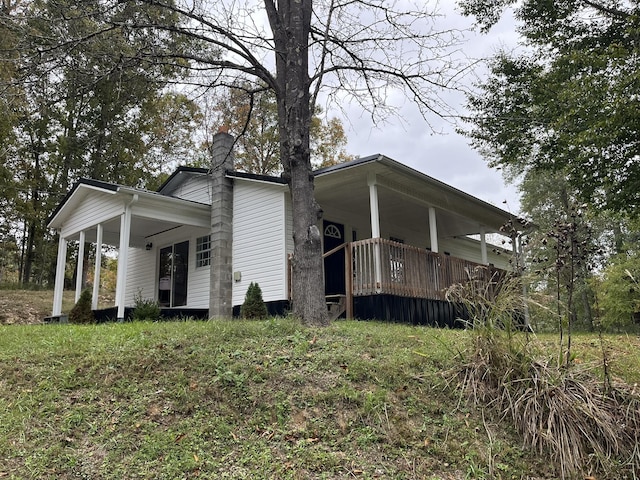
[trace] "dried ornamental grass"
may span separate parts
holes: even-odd
[[[560,365],[558,359],[549,360],[530,334],[519,334],[514,326],[521,317],[524,304],[520,280],[516,277],[499,278],[485,283],[474,281],[478,276],[477,272],[470,272],[466,283],[453,286],[447,293],[447,299],[463,306],[470,319],[470,325],[475,333],[466,364],[458,372],[462,379],[462,386],[473,403],[491,409],[503,418],[509,418],[522,436],[526,446],[550,457],[562,478],[585,478],[579,475],[586,472],[603,474],[606,478],[638,478],[636,473],[640,471],[640,396],[627,384],[600,380],[587,365]]]
[[[495,331],[486,337],[480,333],[476,338],[474,355],[462,370],[463,386],[476,404],[489,407],[504,418],[509,418],[521,434],[526,445],[541,454],[547,454],[555,464],[562,478],[574,478],[585,472],[600,473],[609,478],[637,478],[635,472],[640,472],[640,396],[627,385],[620,383],[607,388],[587,367],[559,368],[549,361],[537,360],[536,349],[532,342],[519,344],[506,340],[506,335]]]

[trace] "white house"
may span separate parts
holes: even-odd
[[[115,305],[108,315],[123,320],[137,295],[158,301],[167,315],[178,313],[212,317],[236,315],[251,281],[259,284],[271,313],[282,313],[289,307],[289,256],[293,253],[291,200],[286,182],[280,178],[236,172],[230,156],[233,140],[227,133],[218,133],[215,138],[212,169],[179,167],[156,192],[88,179],[78,181],[50,217],[49,226],[59,232],[57,271],[52,316],[60,317],[68,242],[78,241],[79,249],[77,269],[82,272],[85,244],[95,249],[93,307],[97,308],[101,253],[104,244],[118,247],[118,269]],[[509,269],[510,254],[487,245],[485,237],[516,217],[511,214],[382,155],[375,155],[315,171],[315,194],[325,216],[318,226],[324,234],[325,268],[325,293],[336,306],[336,314],[362,318],[383,318],[420,323],[452,323],[456,313],[444,299],[443,292],[449,285],[482,271],[485,277],[496,269]],[[82,275],[77,275],[76,298],[80,295]]]

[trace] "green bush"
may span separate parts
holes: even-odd
[[[602,323],[605,329],[620,329],[633,325],[636,316],[640,310],[640,255],[635,252],[631,254],[620,254],[614,257],[604,271],[602,280],[599,286],[599,306],[602,311]]]
[[[242,318],[249,319],[261,319],[266,318],[268,314],[266,306],[263,300],[261,288],[259,287],[258,283],[251,282],[246,293],[244,302],[241,307],[240,312]]]
[[[78,301],[69,313],[69,322],[76,324],[86,324],[95,323],[95,317],[92,310],[92,295],[91,291],[87,289],[82,292]]]
[[[146,320],[157,321],[161,318],[161,309],[157,301],[149,299],[144,299],[139,291],[135,298],[135,306],[132,315],[132,319],[136,321],[142,321]]]

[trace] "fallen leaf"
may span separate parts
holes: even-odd
[[[175,443],[178,443],[187,435],[183,433],[178,435],[177,435],[175,439],[174,440]]]
[[[199,456],[198,458],[197,454],[193,454],[193,457],[196,462],[200,461],[199,460]]]

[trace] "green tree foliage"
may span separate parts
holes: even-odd
[[[89,324],[95,322],[95,318],[91,307],[92,301],[92,294],[90,290],[87,289],[82,291],[77,303],[74,306],[69,313],[69,322],[75,324]]]
[[[563,174],[551,172],[547,175],[537,175],[530,171],[524,177],[520,186],[522,209],[536,221],[536,228],[528,236],[526,251],[533,273],[527,277],[530,282],[530,290],[537,295],[545,298],[544,303],[551,308],[537,312],[539,318],[534,318],[535,327],[557,326],[558,320],[555,315],[551,319],[544,312],[568,312],[559,316],[564,319],[570,318],[572,323],[583,328],[591,328],[593,324],[592,308],[593,294],[588,282],[593,268],[598,264],[602,254],[596,246],[601,242],[607,231],[599,218],[595,218],[581,206]]]
[[[513,56],[502,52],[493,59],[489,79],[480,85],[480,91],[469,98],[472,128],[468,133],[473,143],[490,161],[490,165],[513,168],[520,172],[532,169],[542,174],[551,171],[564,173],[569,183],[576,191],[580,202],[637,216],[640,197],[640,96],[640,19],[637,2],[563,0],[551,2],[540,0],[526,0],[516,5],[515,15],[527,47],[524,53]],[[492,2],[481,0],[466,0],[462,2],[467,14],[475,15],[483,28],[487,29],[500,18],[502,8],[516,3],[511,0]]]
[[[599,298],[599,305],[601,309],[603,326],[608,329],[627,327],[635,322],[640,321],[640,255],[637,251],[631,254],[620,254],[613,258],[604,272],[602,281],[595,286],[601,294]]]
[[[153,184],[154,180],[170,163],[192,151],[191,133],[197,124],[197,108],[185,95],[167,91],[168,82],[177,79],[178,65],[161,61],[158,54],[164,47],[180,51],[186,44],[174,40],[172,33],[161,33],[149,28],[131,31],[119,25],[126,19],[136,18],[175,24],[175,16],[165,9],[133,2],[121,2],[111,5],[90,1],[80,5],[66,0],[34,0],[17,4],[0,12],[0,28],[5,35],[0,42],[0,56],[3,68],[0,74],[0,101],[9,114],[0,118],[0,137],[4,142],[0,152],[3,161],[0,169],[2,220],[8,226],[2,229],[21,247],[20,277],[23,282],[47,283],[53,277],[56,239],[45,229],[47,217],[75,181],[82,176],[131,185],[144,186]]]
[[[600,310],[602,323],[605,328],[624,328],[640,321],[640,226],[636,220],[629,223],[621,234],[623,241],[618,254],[612,257],[599,276],[593,280],[594,288],[598,293],[598,306]]]
[[[277,103],[274,92],[265,88],[255,91],[250,83],[242,82],[227,90],[213,105],[212,119],[218,127],[222,125],[228,128],[230,134],[237,138],[234,153],[236,168],[241,171],[260,174],[271,175],[281,172]],[[351,160],[352,156],[346,153],[345,147],[347,140],[341,120],[335,118],[323,119],[320,107],[316,106],[314,115],[311,120],[310,133],[311,163],[315,168],[324,167]]]
[[[261,319],[266,318],[268,314],[266,306],[263,300],[262,291],[258,283],[251,282],[247,290],[243,304],[241,305],[240,314],[242,318],[249,319]]]

